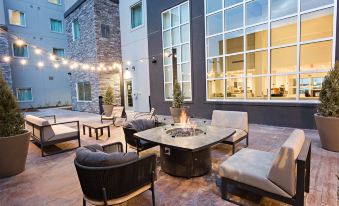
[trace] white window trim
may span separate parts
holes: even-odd
[[[63,20],[56,19],[54,18],[50,18],[50,31],[51,33],[64,34],[64,25]],[[61,22],[62,28],[62,32],[52,31],[52,27],[51,29],[52,24],[52,20],[59,21]]]
[[[22,11],[13,9],[8,9],[8,23],[11,25],[21,27],[25,27],[27,26],[26,17],[26,13]],[[19,25],[11,23],[11,20],[10,11],[16,11],[24,14],[24,25]]]
[[[319,103],[319,100],[311,99],[310,100],[300,99],[300,74],[321,73],[328,72],[329,70],[299,71],[300,65],[300,46],[306,44],[326,41],[331,40],[332,42],[332,64],[335,64],[336,48],[336,43],[337,15],[337,0],[334,0],[334,3],[304,11],[301,11],[300,4],[301,0],[298,0],[298,9],[297,13],[280,17],[274,19],[270,19],[271,15],[270,0],[268,0],[268,20],[258,23],[250,25],[246,25],[246,3],[253,1],[254,0],[244,0],[243,2],[235,4],[224,9],[224,1],[222,1],[222,9],[217,10],[207,14],[207,0],[204,0],[205,35],[205,74],[206,102],[247,102],[270,103],[297,103],[310,104]],[[227,98],[225,85],[227,78],[225,76],[220,78],[208,78],[208,69],[207,60],[220,57],[230,56],[238,54],[245,54],[260,51],[264,51],[264,50],[268,52],[268,73],[261,75],[253,75],[247,76],[246,67],[246,56],[244,56],[244,75],[235,78],[244,78],[244,97],[241,99],[231,99]],[[296,74],[296,96],[295,100],[283,100],[271,99],[271,76],[275,76],[280,74],[273,74],[270,73],[271,63],[271,51],[272,49],[288,47],[291,46],[297,46],[297,65],[296,63],[297,70],[296,72],[284,73],[279,75]],[[300,33],[301,15],[321,10],[333,7],[333,36],[325,38],[302,42],[300,42]],[[228,54],[224,54],[213,57],[207,57],[207,38],[232,32],[239,30],[243,30],[244,42],[244,52]],[[287,45],[271,46],[271,23],[280,20],[286,19],[292,17],[297,17],[297,43]],[[246,49],[246,29],[255,26],[262,25],[267,23],[268,33],[268,43],[267,48],[248,51]],[[247,99],[247,77],[253,77],[255,76],[264,76],[268,78],[268,90],[267,99],[264,100],[260,99]],[[227,10],[241,5],[243,6],[243,26],[239,28],[228,31],[225,31],[225,21],[224,17],[226,9]],[[222,12],[222,31],[221,33],[211,35],[207,35],[207,17],[214,14]],[[208,81],[215,80],[219,80],[217,79],[224,80],[224,97],[220,99],[208,99]],[[225,70],[225,60],[222,64]],[[225,51],[225,46],[223,43],[223,51]]]
[[[48,0],[48,3],[55,5],[62,6],[63,4],[62,5],[62,0],[60,0],[60,4],[51,2],[52,1]]]
[[[79,95],[78,90],[78,83],[80,83],[82,82],[78,82],[76,83],[75,84],[76,88],[76,92],[77,102],[85,103],[89,103],[93,101],[94,100],[79,100],[79,96],[78,93]],[[92,83],[91,85],[91,99],[92,97]],[[87,81],[82,81],[85,82]]]
[[[14,43],[15,45],[14,41],[11,45],[12,47],[12,55],[14,58],[21,59],[29,59],[30,57],[29,47],[26,43],[25,45],[27,46],[27,57],[23,57],[17,56],[14,55]]]
[[[30,102],[34,102],[33,91],[34,90],[30,87],[25,87],[21,88],[16,88],[16,94],[17,102],[23,103]],[[21,89],[30,89],[31,91],[32,99],[30,100],[23,101],[19,101],[19,100],[18,96],[19,98],[18,91]]]
[[[72,37],[73,43],[75,41],[79,41],[81,36],[80,29],[79,29],[79,31],[80,35],[78,39],[75,39],[74,30],[74,24],[75,20],[78,22],[79,26],[79,28],[80,28],[79,20],[77,19],[74,20],[72,22]]]
[[[51,54],[52,52],[52,54],[57,56],[59,58],[64,58],[65,56],[65,49],[63,48],[59,48],[53,47],[52,50]],[[64,56],[62,57],[59,56],[54,53],[55,48],[56,49],[59,50],[63,50],[64,52]]]
[[[144,27],[144,5],[142,1],[143,0],[139,1],[130,6],[130,30],[133,31],[137,30],[143,27]],[[142,15],[141,16],[142,24],[138,26],[133,28],[132,25],[132,8],[138,5],[141,5],[141,11]]]
[[[164,54],[164,50],[169,49],[176,47],[180,47],[183,45],[188,44],[190,57],[189,61],[179,62],[176,63],[180,65],[180,69],[181,69],[181,65],[188,63],[190,64],[190,69],[191,77],[190,81],[182,81],[181,80],[180,85],[183,93],[183,83],[187,83],[189,82],[191,87],[191,98],[187,99],[184,99],[185,102],[192,102],[193,100],[193,94],[192,73],[192,61],[191,40],[191,27],[190,29],[191,24],[190,15],[191,17],[190,10],[190,0],[188,0],[184,2],[177,5],[166,10],[161,13],[161,20],[162,46],[162,51]],[[180,28],[181,26],[185,25],[188,24],[189,28],[189,37],[187,42],[183,42],[169,47],[164,47],[163,42],[164,37],[163,35],[165,31],[169,31],[175,28]],[[188,5],[188,13],[189,17],[187,22],[181,23],[180,22],[181,18],[180,20],[181,15],[179,15],[179,25],[172,27],[171,24],[171,16],[170,19],[170,27],[166,29],[163,28],[163,14],[176,8],[179,8],[179,14],[180,12],[180,7],[185,4],[187,3]],[[166,84],[172,84],[172,92],[174,88],[174,85],[173,78],[171,82],[165,82],[165,71],[164,67],[172,65],[173,63],[169,64],[165,64],[165,59],[164,55],[162,55],[163,61],[162,70],[163,68],[163,83],[164,91],[163,89],[164,99],[166,101],[173,101],[173,98],[166,98]],[[179,36],[181,36],[181,30],[179,29]],[[171,39],[172,41],[172,32],[170,32]]]

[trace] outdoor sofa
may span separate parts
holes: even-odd
[[[81,145],[80,138],[79,121],[73,121],[56,123],[56,118],[54,115],[50,116],[39,117],[31,115],[26,115],[25,120],[25,125],[26,129],[32,132],[32,139],[40,145],[42,156],[47,156],[71,150],[76,148],[63,150],[45,155],[45,147],[56,144],[73,140],[78,140],[78,147],[82,146]],[[54,121],[55,122],[51,124],[46,118],[50,118],[48,117],[53,117]],[[70,124],[76,124],[76,129],[68,126]]]
[[[249,129],[248,120],[248,116],[247,112],[232,111],[214,110],[212,115],[212,119],[211,126],[230,128],[235,129],[236,132],[232,136],[228,138],[224,141],[221,143],[227,144],[232,146],[232,152],[234,155],[236,144],[246,139],[246,144],[248,147],[248,135]]]
[[[103,146],[97,145],[86,146],[77,149],[76,156],[74,162],[80,183],[83,193],[83,205],[85,206],[87,201],[93,205],[113,205],[120,204],[146,191],[150,190],[152,193],[152,202],[155,206],[154,182],[155,180],[156,158],[156,154],[149,155],[139,158],[137,154],[133,152],[127,153],[123,153],[123,144],[119,142]]]
[[[300,206],[304,206],[304,192],[309,192],[310,174],[311,146],[311,141],[305,138],[304,132],[301,130],[294,130],[293,132],[281,147],[279,153],[274,153],[244,148],[232,156],[220,165],[219,172],[221,179],[221,188],[222,198],[232,202],[229,198],[229,186],[234,186],[241,189],[253,192],[262,196],[266,196],[291,205]]]

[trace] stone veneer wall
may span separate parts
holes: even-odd
[[[9,44],[8,40],[7,33],[3,32],[0,32],[0,74],[2,74],[9,85],[11,89],[12,87],[12,79],[11,68],[9,64],[3,61],[2,57],[8,55],[9,55]]]
[[[121,47],[120,38],[119,15],[118,4],[110,0],[86,0],[75,10],[65,18],[66,31],[68,47],[66,51],[67,57],[84,63],[93,64],[97,64],[102,62],[114,64],[112,62],[121,63]],[[72,106],[74,110],[99,113],[99,96],[104,94],[106,89],[110,84],[113,88],[116,106],[121,104],[120,71],[92,72],[88,71],[88,72],[73,70],[70,80],[71,84]],[[83,81],[91,81],[91,86],[92,102],[78,102],[77,99],[76,83]],[[80,26],[80,38],[77,42],[72,40],[72,22],[76,19],[78,19]],[[101,23],[103,23],[110,26],[110,38],[101,38]]]

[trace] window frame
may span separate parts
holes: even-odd
[[[80,30],[81,32],[80,28],[80,24],[78,19],[74,19],[72,22],[72,38],[73,42],[78,41],[80,40],[81,36]],[[74,26],[74,22],[77,22],[79,26],[79,37],[77,38],[75,38],[74,31],[75,31]]]
[[[177,65],[180,65],[180,70],[182,74],[182,65],[187,64],[189,64],[190,74],[190,80],[188,81],[183,81],[181,78],[180,84],[182,92],[183,94],[183,84],[186,83],[190,83],[191,91],[190,98],[184,98],[184,102],[192,102],[193,100],[193,93],[192,68],[192,62],[191,39],[191,21],[190,16],[191,18],[190,5],[190,0],[187,0],[161,12],[161,31],[162,39],[161,44],[162,50],[162,54],[164,54],[166,50],[178,47],[180,47],[180,56],[182,59],[182,53],[181,49],[183,45],[188,45],[189,53],[189,61],[185,61],[177,62]],[[172,44],[172,30],[176,28],[179,28],[179,38],[181,38],[181,27],[187,25],[188,25],[189,32],[188,36],[189,36],[186,42],[181,42],[177,44]],[[172,21],[172,17],[170,17],[170,24],[169,28],[164,29],[163,24],[164,21],[163,14],[167,12],[172,12],[170,11],[174,9],[179,9],[179,24],[175,26],[171,25]],[[162,65],[163,75],[163,87],[164,101],[166,102],[173,101],[173,98],[166,98],[166,84],[172,83],[172,92],[174,88],[173,75],[172,77],[172,81],[170,82],[166,82],[165,74],[166,76],[165,68],[169,66],[172,66],[173,63],[169,64],[165,64],[165,55],[162,55],[163,61]],[[181,13],[180,7],[185,4],[187,4],[188,8],[188,21],[183,23],[181,23]],[[170,31],[171,46],[168,46],[164,47],[164,34],[166,31]]]
[[[131,19],[130,23],[130,27],[131,31],[136,30],[144,26],[144,13],[143,4],[142,0],[139,1],[130,6],[130,19]],[[137,6],[139,6],[140,4],[141,12],[141,24],[135,27],[131,26],[133,25],[132,23],[133,19],[132,17],[133,15],[132,11],[133,11],[132,9]]]
[[[64,25],[63,20],[56,19],[54,18],[50,18],[50,32],[59,34],[63,34],[64,32]],[[52,31],[52,20],[61,22],[62,32]]]
[[[105,38],[106,39],[110,38],[111,30],[109,25],[108,24],[104,24],[102,23],[101,22],[100,27],[101,38]],[[102,35],[104,34],[103,29],[104,26],[105,34],[109,34],[106,36]]]
[[[337,12],[337,0],[333,3],[303,11],[301,11],[301,0],[297,0],[298,8],[297,13],[290,14],[273,19],[271,19],[271,0],[268,0],[268,14],[267,20],[256,24],[246,25],[246,4],[256,0],[243,0],[242,2],[226,7],[225,6],[225,1],[222,2],[222,8],[211,12],[207,14],[207,6],[208,0],[204,0],[205,35],[205,71],[206,94],[205,98],[206,102],[252,102],[275,103],[273,102],[282,103],[319,103],[319,100],[312,99],[308,100],[303,99],[300,95],[300,79],[302,74],[312,74],[328,72],[331,68],[327,70],[300,71],[300,50],[302,45],[327,41],[332,41],[332,65],[334,65],[336,53],[336,46]],[[279,75],[282,76],[295,74],[297,77],[296,96],[295,100],[273,100],[271,96],[271,76],[277,76],[277,74],[271,74],[271,50],[279,48],[284,48],[297,45],[297,72],[289,72]],[[233,100],[226,97],[226,80],[231,77],[226,78],[225,74],[220,78],[208,78],[208,60],[216,58],[224,58],[227,56],[237,55],[238,54],[244,54],[244,75],[240,77],[245,78],[244,89],[244,98],[242,99]],[[301,15],[323,10],[333,8],[333,35],[330,37],[301,42]],[[208,38],[220,35],[224,36],[225,34],[240,30],[243,29],[244,45],[244,52],[228,54],[224,52],[222,55],[207,57],[207,42]],[[292,17],[297,17],[297,39],[296,43],[275,46],[271,46],[271,23],[287,19]],[[263,25],[267,23],[268,43],[267,48],[246,51],[246,29],[256,26]],[[246,60],[246,54],[261,51],[268,51],[268,73],[260,75],[247,75]],[[247,98],[247,78],[255,77],[259,77],[263,76],[268,78],[268,96],[266,100],[254,100]],[[225,20],[224,16],[226,10],[243,5],[243,27],[228,31],[225,31]],[[207,35],[207,22],[206,20],[208,16],[219,13],[220,11],[223,15],[222,24],[223,30],[221,33],[211,34],[213,35]],[[224,80],[224,99],[210,99],[208,96],[208,81],[212,80]],[[226,62],[224,60],[224,71]],[[226,46],[223,43],[224,51]]]
[[[13,58],[24,59],[29,59],[30,58],[29,45],[28,44],[24,44],[25,47],[26,45],[27,51],[27,57],[15,56],[14,53],[14,47],[15,43],[13,41],[11,45],[12,45],[12,56]]]
[[[92,85],[90,81],[83,81],[75,83],[76,87],[76,90],[77,102],[92,102],[93,101],[92,98]],[[90,83],[91,93],[91,100],[79,100],[79,93],[78,88],[79,90],[78,85],[80,83],[84,84],[85,82],[89,82]]]
[[[65,56],[65,49],[63,48],[59,48],[53,47],[52,50],[53,55],[57,56],[57,58],[64,58]],[[58,56],[55,52],[55,50],[63,50],[63,56]]]
[[[25,12],[18,10],[8,8],[8,22],[10,25],[22,27],[27,27],[26,14]],[[11,23],[11,18],[10,11],[14,12],[12,11],[14,11],[18,12],[23,13],[24,17],[24,25],[20,25]]]
[[[34,100],[33,93],[33,89],[30,87],[23,87],[21,88],[16,88],[16,96],[17,102],[23,103],[28,102],[33,102]],[[20,101],[19,98],[19,94],[18,96],[19,92],[20,89],[30,89],[32,98],[31,100]]]

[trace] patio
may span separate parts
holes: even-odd
[[[41,150],[35,145],[30,143],[29,148],[29,152],[25,171],[19,175],[5,179],[0,179],[0,205],[82,205],[82,193],[74,165],[75,151],[68,152],[46,157],[41,157]],[[220,144],[212,148],[212,172],[207,175],[201,177],[189,179],[172,177],[161,171],[159,165],[157,168],[157,180],[155,183],[156,203],[158,205],[234,205],[221,199],[219,187],[220,183],[218,173],[218,168],[221,162],[229,158],[232,153],[231,147]],[[312,151],[311,172],[310,193],[306,194],[305,205],[337,205],[338,201],[337,190],[338,192],[338,180],[337,175],[338,171],[339,157],[337,153],[331,152],[321,149],[317,130],[305,130],[306,138],[312,139]],[[293,128],[271,127],[273,126],[250,124],[249,141],[249,148],[265,151],[270,151],[277,152],[281,145],[293,130]],[[100,116],[95,114],[58,109],[45,109],[31,114],[39,116],[52,115],[56,115],[58,122],[65,121],[79,120],[81,125],[85,122],[100,122]],[[123,131],[121,127],[111,127],[111,138],[107,139],[107,132],[104,130],[104,135],[97,140],[81,133],[81,138],[82,146],[97,143],[102,145],[114,142],[121,142],[125,144]],[[246,193],[242,193],[246,198],[231,197],[245,205],[284,205],[276,201],[266,198],[262,198]],[[151,205],[151,192],[146,192],[122,205]],[[154,152],[159,154],[159,150],[157,146],[156,149],[151,149],[141,153],[141,156],[145,154]],[[133,113],[128,113],[128,117],[132,117]],[[165,118],[160,116],[159,121]],[[71,146],[64,144],[61,147]],[[167,122],[171,118],[166,118]]]

